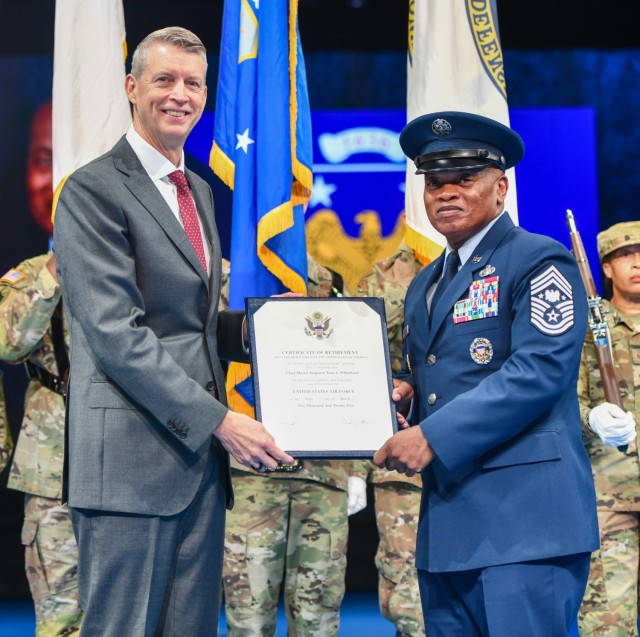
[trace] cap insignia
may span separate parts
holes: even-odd
[[[432,124],[432,131],[437,135],[441,136],[445,136],[449,135],[452,131],[452,127],[450,123],[446,119],[442,118],[437,118]]]

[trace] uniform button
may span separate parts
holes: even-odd
[[[215,391],[216,387],[216,385],[214,381],[209,381],[206,385],[206,390],[210,392],[211,392]]]
[[[187,438],[187,434],[183,432],[182,432],[178,434],[180,439],[185,439]]]
[[[427,363],[430,365],[434,365],[436,362],[436,356],[433,354],[429,354],[427,357]]]
[[[436,403],[437,399],[437,397],[435,393],[431,393],[428,397],[428,404],[433,405]]]

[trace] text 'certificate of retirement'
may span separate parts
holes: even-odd
[[[383,300],[378,298],[321,298],[273,297],[269,298],[250,298],[246,300],[256,411],[256,415],[274,437],[278,445],[292,455],[302,458],[324,457],[347,458],[370,457],[397,429],[395,410],[391,398],[392,383]]]

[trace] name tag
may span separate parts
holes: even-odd
[[[499,296],[499,276],[493,276],[473,281],[469,289],[468,297],[460,300],[454,305],[453,320],[454,324],[480,319],[494,317],[498,316]]]

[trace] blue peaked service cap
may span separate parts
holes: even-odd
[[[431,172],[481,170],[493,164],[505,171],[520,161],[524,153],[524,144],[520,135],[508,127],[492,119],[471,113],[452,111],[444,111],[420,116],[407,124],[401,133],[399,139],[403,152],[414,161],[417,169],[416,174]]]

